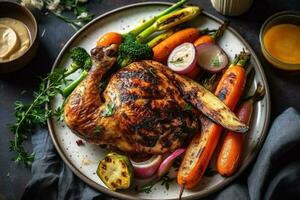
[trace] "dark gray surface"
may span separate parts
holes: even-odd
[[[38,11],[33,11],[39,25],[39,37],[45,31],[44,35],[40,40],[40,44],[38,53],[33,61],[22,70],[11,74],[0,75],[0,128],[1,132],[0,149],[0,200],[3,197],[7,199],[19,199],[30,176],[30,170],[17,165],[10,159],[15,155],[8,150],[9,140],[13,137],[6,124],[14,122],[13,109],[13,103],[17,100],[23,100],[29,102],[32,98],[32,91],[37,85],[39,76],[42,76],[49,72],[53,63],[61,48],[74,33],[73,29],[58,19],[50,15],[45,15]],[[254,0],[254,4],[247,14],[242,16],[229,18],[231,22],[231,26],[237,30],[249,43],[257,54],[264,68],[269,84],[271,93],[272,107],[271,120],[288,107],[292,106],[300,111],[300,72],[287,72],[275,69],[264,59],[261,53],[258,36],[260,28],[265,19],[276,12],[284,10],[296,10],[300,11],[300,2],[297,0]],[[89,3],[90,10],[97,15],[103,14],[105,12],[124,5],[142,1],[132,0],[128,1],[118,0],[96,0]],[[215,11],[208,0],[193,0],[192,3],[200,5],[207,11],[220,18],[224,18]],[[27,143],[29,148],[32,146]]]

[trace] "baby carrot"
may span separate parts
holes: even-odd
[[[242,152],[244,137],[244,135],[240,134],[231,131],[227,131],[225,135],[223,142],[221,144],[221,149],[218,155],[216,163],[216,168],[219,174],[226,176],[230,176],[235,173],[239,164]],[[254,103],[262,99],[265,93],[264,89],[259,83],[256,90],[254,95],[250,98],[242,103],[237,109],[236,114],[242,122],[248,125],[252,116]]]
[[[206,118],[202,117],[201,121],[202,123],[201,132],[196,133],[188,147],[185,154],[177,175],[177,180],[178,184],[185,188],[190,189],[194,187],[198,184],[202,177],[207,167],[216,147],[222,132],[223,128]],[[241,95],[246,81],[246,75],[244,67],[251,56],[243,51],[233,62],[230,67],[226,70],[216,88],[215,95],[219,97],[231,110],[233,110]]]
[[[121,44],[123,39],[122,40],[122,35],[116,32],[109,32],[105,34],[99,38],[97,42],[97,46],[110,46],[112,44]]]

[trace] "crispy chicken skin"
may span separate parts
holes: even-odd
[[[120,70],[112,76],[107,87],[103,93],[103,98],[100,97],[98,86],[102,77],[116,61],[114,55],[117,49],[115,45],[106,48],[95,47],[91,52],[93,59],[93,66],[88,76],[72,93],[67,100],[64,108],[65,120],[66,124],[80,137],[91,143],[100,144],[106,144],[123,151],[135,153],[142,152],[153,154],[159,154],[179,148],[187,137],[192,135],[199,127],[198,117],[191,110],[187,109],[188,104],[182,97],[181,93],[163,73],[154,66],[165,67],[157,62],[146,61],[136,62]],[[107,114],[107,108],[112,108],[113,113]]]
[[[203,107],[194,96],[201,95],[193,91],[189,79],[180,76],[167,69],[164,65],[154,61],[143,61],[135,62],[126,67],[119,70],[112,76],[103,94],[99,93],[99,83],[104,75],[116,62],[117,45],[112,45],[108,47],[97,47],[91,50],[93,65],[87,77],[76,88],[67,99],[64,109],[64,118],[66,123],[73,132],[88,142],[96,144],[105,144],[112,148],[115,148],[125,152],[132,153],[160,154],[173,151],[182,145],[187,138],[192,136],[196,131],[200,129],[200,123],[199,119],[200,113],[197,109],[188,109],[191,102],[196,108],[200,109]]]

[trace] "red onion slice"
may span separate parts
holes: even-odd
[[[196,65],[196,60],[197,62],[196,56],[197,52],[195,46],[191,43],[187,43],[189,42],[185,43],[184,43],[176,47],[171,53],[168,58],[168,67],[174,71],[180,74],[185,74],[193,70],[193,69]]]
[[[228,58],[226,54],[218,45],[210,43],[205,43],[196,47],[197,49],[197,64],[202,68],[210,72],[215,73],[220,71],[227,67],[228,62]]]
[[[159,177],[163,175],[169,171],[172,166],[172,165],[176,158],[183,154],[186,150],[185,148],[181,148],[176,150],[165,159],[164,160],[160,165],[158,169],[157,174]]]
[[[148,178],[152,176],[156,172],[162,161],[162,156],[160,155],[153,155],[152,157],[145,161],[141,162],[136,162],[131,159],[131,162],[133,166],[134,172],[135,175],[140,178]]]

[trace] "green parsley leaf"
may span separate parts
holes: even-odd
[[[101,114],[102,117],[107,117],[113,115],[115,106],[116,105],[112,102],[111,102],[107,104],[104,110]]]
[[[184,108],[184,111],[192,111],[193,107],[191,104],[187,103]]]
[[[210,64],[215,67],[220,67],[220,61],[218,56],[214,56],[211,60]]]

